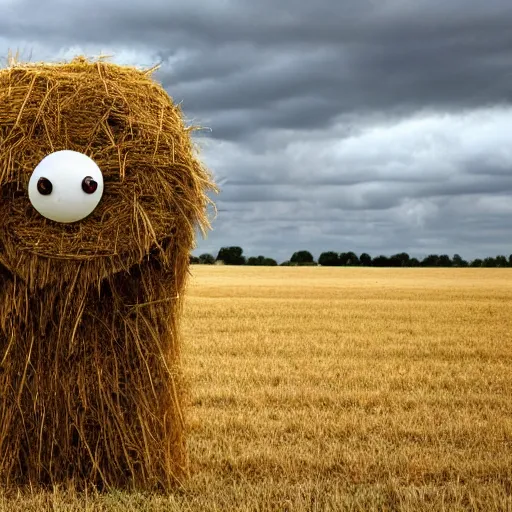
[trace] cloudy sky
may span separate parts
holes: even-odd
[[[224,245],[241,245],[247,256],[263,254],[284,261],[296,250],[308,249],[317,257],[326,250],[391,254],[404,251],[420,258],[430,253],[458,253],[467,258],[512,253],[512,4],[511,0],[316,0],[259,0],[144,0],[99,2],[95,0],[0,0],[0,55],[19,50],[23,59],[60,61],[78,54],[110,54],[115,62],[143,66],[162,65],[156,75],[176,102],[180,102],[189,122],[209,128],[198,135],[204,160],[223,188],[216,200],[219,211],[207,240],[199,240],[195,253],[216,252]]]

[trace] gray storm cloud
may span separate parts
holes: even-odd
[[[161,63],[157,75],[175,101],[180,102],[190,122],[208,128],[197,136],[207,164],[223,183],[218,202],[220,212],[208,240],[199,242],[198,252],[216,252],[222,245],[241,245],[248,255],[261,253],[284,260],[295,250],[307,248],[317,256],[325,250],[385,253],[407,251],[420,257],[431,252],[459,253],[468,258],[512,252],[510,220],[512,199],[512,105],[512,3],[508,0],[474,3],[459,1],[389,0],[383,2],[322,0],[316,3],[290,0],[279,2],[144,1],[103,3],[25,0],[0,2],[0,46],[5,57],[9,48],[32,60],[59,60],[83,53],[90,55],[112,54],[114,61],[147,67]]]

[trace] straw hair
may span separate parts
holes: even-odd
[[[151,72],[80,57],[66,64],[29,64],[12,61],[0,73],[0,480],[2,484],[50,485],[68,481],[79,487],[169,489],[187,476],[186,434],[182,409],[183,387],[180,365],[179,321],[189,262],[197,227],[205,234],[210,227],[207,215],[208,191],[217,191],[210,174],[201,164],[181,112],[161,86],[152,79]],[[104,179],[104,196],[91,215],[76,223],[62,224],[44,218],[32,207],[27,194],[28,181],[36,165],[48,154],[65,149],[83,152],[99,165]]]

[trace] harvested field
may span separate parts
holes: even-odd
[[[184,335],[184,364],[190,387],[189,426],[189,448],[193,473],[187,489],[170,498],[125,494],[80,497],[61,489],[47,494],[0,492],[0,510],[9,512],[51,510],[157,511],[270,510],[492,510],[512,510],[512,269],[433,269],[279,268],[194,266],[185,306]]]

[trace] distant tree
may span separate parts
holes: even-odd
[[[450,267],[452,266],[452,262],[449,256],[445,254],[441,255],[440,254],[438,261],[438,266],[443,267]]]
[[[323,266],[339,266],[339,257],[337,253],[332,251],[327,251],[329,252],[324,252],[319,256],[318,263]]]
[[[260,256],[256,257],[249,257],[247,260],[247,265],[252,266],[260,266],[263,264],[264,256]]]
[[[410,258],[408,254],[406,253],[401,253],[393,255],[389,259],[389,265],[393,267],[404,267],[408,266],[408,265]]]
[[[482,267],[483,260],[482,262],[482,260],[477,258],[477,259],[472,260],[470,264],[470,267]]]
[[[301,264],[308,263],[314,263],[314,259],[312,254],[308,251],[304,250],[296,252],[292,255],[292,256],[290,260],[291,263]]]
[[[354,252],[350,251],[351,252],[346,253],[347,260],[346,265],[349,266],[359,266],[360,262],[358,257],[357,256]]]
[[[512,254],[510,254],[508,259],[508,263],[511,268],[512,266]]]
[[[394,267],[401,267],[402,265],[402,263],[398,255],[393,255],[389,257],[388,260],[387,266]]]
[[[380,255],[372,259],[372,266],[379,267],[385,267],[389,266],[390,262],[389,263],[389,258],[383,255]]]
[[[466,267],[469,265],[467,261],[462,258],[459,254],[454,254],[453,258],[452,259],[452,265],[456,267]]]
[[[200,263],[200,261],[199,257],[192,255],[190,255],[190,260],[189,258],[190,264],[196,264]]]
[[[247,265],[254,266],[276,266],[277,264],[276,260],[275,260],[271,258],[267,258],[261,255],[257,257],[249,257],[247,260]]]
[[[199,257],[199,262],[202,264],[213,264],[215,263],[215,259],[213,255],[206,253],[205,254],[201,254]]]
[[[490,268],[498,266],[496,261],[495,258],[491,257],[485,257],[483,261],[481,266],[484,267]]]
[[[496,255],[495,261],[496,267],[506,267],[508,266],[507,262],[507,258],[503,255],[498,255],[497,257]]]
[[[278,266],[290,266],[290,261],[288,260],[284,261]]]
[[[435,267],[439,266],[439,256],[435,254],[432,254],[427,256],[422,260],[421,265],[425,267]]]
[[[362,253],[359,258],[360,264],[363,266],[371,266],[372,264],[372,259],[370,255],[366,253]]]
[[[420,267],[421,265],[420,261],[416,258],[414,257],[409,259],[408,266],[413,267]]]
[[[400,260],[401,264],[402,267],[406,267],[409,265],[410,257],[408,253],[404,252],[400,253],[395,256]]]
[[[339,255],[339,262],[340,266],[347,266],[350,258],[350,253],[346,252],[341,252]]]
[[[216,259],[218,261],[223,261],[227,265],[245,265],[245,258],[243,255],[243,250],[241,247],[233,246],[231,247],[223,247],[220,249]]]

